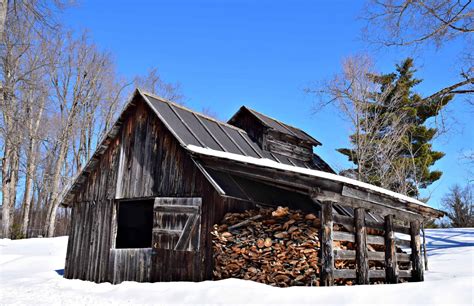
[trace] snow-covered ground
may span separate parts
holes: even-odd
[[[64,264],[67,241],[67,237],[61,237],[48,239],[8,240],[0,240],[0,304],[132,304],[203,303],[221,304],[225,303],[290,304],[302,303],[315,304],[473,304],[474,276],[473,270],[474,262],[474,229],[438,229],[427,231],[429,254],[429,270],[425,274],[426,281],[421,283],[408,283],[393,285],[350,286],[342,287],[306,287],[276,288],[248,281],[233,279],[195,283],[184,282],[164,283],[147,283],[125,282],[119,285],[112,285],[108,283],[99,284],[77,280],[65,280],[61,275]]]

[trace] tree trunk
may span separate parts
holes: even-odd
[[[39,111],[35,121],[32,117],[29,126],[30,133],[29,134],[30,138],[29,143],[27,154],[27,162],[25,182],[25,187],[23,200],[22,205],[22,214],[21,231],[21,235],[26,238],[28,229],[30,212],[31,204],[31,192],[33,180],[34,175],[36,171],[37,145],[37,136],[42,116],[44,103],[41,103]]]
[[[11,145],[12,144],[8,141],[9,145],[5,145],[5,153],[2,165],[2,233],[2,237],[7,238],[11,238],[11,228],[13,220],[12,219],[16,198],[16,190],[18,179],[19,155],[18,149]]]
[[[8,0],[0,0],[0,37],[2,37],[4,32],[5,32],[6,17],[8,8]]]
[[[61,175],[61,169],[63,165],[65,156],[65,152],[67,148],[67,141],[63,140],[61,144],[58,158],[56,162],[52,183],[51,198],[48,205],[46,217],[45,222],[44,232],[47,237],[54,237],[55,224],[57,211],[59,204],[60,198],[59,200],[60,193],[59,191]]]
[[[65,161],[69,142],[69,138],[72,132],[73,122],[75,118],[78,104],[77,100],[71,108],[69,115],[66,122],[66,126],[59,140],[60,144],[59,152],[56,163],[54,169],[52,183],[51,197],[47,211],[45,223],[44,231],[47,237],[53,237],[55,228],[57,209],[60,203],[60,195],[61,193],[59,189],[61,182],[61,170]]]

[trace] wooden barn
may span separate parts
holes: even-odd
[[[286,206],[316,214],[321,220],[320,237],[321,245],[320,256],[321,272],[318,276],[322,285],[332,285],[335,278],[353,278],[363,285],[373,278],[382,278],[392,284],[403,278],[418,281],[424,280],[420,245],[420,225],[426,220],[439,217],[444,214],[416,200],[381,188],[337,175],[312,149],[321,144],[305,132],[243,106],[227,123],[216,120],[137,89],[117,121],[100,144],[91,159],[65,194],[61,205],[73,207],[64,277],[74,279],[117,283],[127,280],[143,282],[172,281],[199,281],[212,279],[213,263],[211,232],[213,225],[221,220],[226,213],[243,211],[260,206]],[[333,240],[354,241],[358,248],[354,251],[333,251]],[[354,259],[357,263],[357,269],[335,269],[334,261],[341,257]],[[368,260],[378,260],[385,263],[385,270],[369,271]],[[373,252],[367,248],[368,243],[385,245],[385,252]],[[367,227],[383,231],[383,236],[367,235]],[[333,223],[344,225],[350,232],[333,231]],[[404,261],[410,262],[410,270],[400,270],[397,263]],[[397,246],[411,249],[411,255],[397,253]],[[406,241],[396,238],[396,231],[410,238]]]

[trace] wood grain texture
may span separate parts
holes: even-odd
[[[126,281],[149,282],[151,279],[152,248],[137,248],[135,249],[110,249],[110,256],[109,279],[113,284],[117,284]]]
[[[225,214],[230,211],[238,212],[256,207],[253,203],[221,197],[197,168],[191,158],[178,142],[153,113],[151,109],[140,100],[136,100],[134,108],[124,119],[120,129],[98,161],[98,165],[89,174],[72,201],[72,218],[66,258],[65,278],[88,280],[98,282],[113,281],[110,269],[115,263],[116,255],[120,260],[125,258],[123,254],[114,253],[114,258],[109,258],[112,248],[114,250],[117,231],[117,197],[121,199],[136,199],[160,197],[202,197],[202,203],[200,220],[195,220],[197,227],[205,228],[195,238],[201,245],[196,261],[205,263],[199,266],[202,271],[194,274],[199,280],[212,278],[212,254],[210,230],[215,223],[220,221]],[[169,256],[170,265],[177,265],[182,258]],[[136,262],[140,266],[143,260]]]
[[[398,283],[398,269],[396,253],[395,236],[393,229],[393,216],[388,214],[385,218],[385,259],[386,281],[388,283]]]
[[[411,249],[412,251],[411,255],[412,261],[412,281],[424,281],[424,274],[422,261],[421,257],[420,240],[420,221],[413,221],[410,223],[411,237]]]
[[[369,284],[369,265],[368,260],[367,237],[367,231],[365,225],[365,210],[361,208],[357,208],[355,211],[354,221],[355,225],[355,231],[356,253],[356,262],[357,284]]]
[[[332,286],[334,283],[334,263],[333,240],[333,206],[332,202],[323,202],[321,205],[321,219],[320,240],[321,266],[320,285],[325,286]]]

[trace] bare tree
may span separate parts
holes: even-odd
[[[53,93],[52,98],[56,108],[59,112],[59,125],[56,138],[58,152],[51,176],[51,183],[50,200],[47,206],[44,229],[46,236],[54,236],[56,216],[62,193],[67,182],[63,179],[71,177],[71,172],[80,171],[83,163],[90,155],[93,148],[93,131],[96,123],[94,118],[95,111],[105,96],[103,82],[110,74],[111,63],[109,54],[98,51],[96,47],[90,43],[85,35],[76,40],[69,34],[67,39],[58,39],[58,45],[56,53],[59,59],[52,62],[50,75]],[[76,168],[70,168],[67,162],[69,148],[73,143],[77,144],[75,152]],[[74,135],[80,139],[74,139]],[[78,133],[73,132],[78,129]]]
[[[465,59],[460,72],[461,80],[437,91],[425,99],[429,99],[450,94],[474,94],[474,68],[472,64],[472,50],[474,27],[474,5],[471,0],[460,1],[456,0],[372,0],[367,4],[364,16],[368,23],[365,33],[365,37],[369,42],[389,47],[408,47],[413,46],[418,47],[433,45],[439,48],[456,39],[463,40],[466,45],[465,54],[459,55]]]
[[[36,173],[38,157],[39,157],[38,144],[40,140],[40,124],[42,123],[46,100],[47,100],[47,88],[38,86],[44,85],[44,83],[38,80],[38,73],[33,73],[30,79],[34,87],[25,88],[25,94],[23,98],[25,99],[25,108],[24,112],[25,118],[25,145],[24,154],[26,159],[25,172],[25,177],[23,197],[21,208],[22,210],[21,233],[21,237],[26,237],[29,223],[30,210],[32,199],[33,180]],[[39,52],[34,55],[39,56],[46,54],[43,52]]]
[[[1,52],[0,88],[1,92],[0,99],[0,108],[2,115],[1,130],[3,151],[2,162],[2,233],[3,237],[10,237],[13,212],[16,201],[20,153],[23,136],[21,127],[22,125],[22,100],[18,98],[18,93],[19,87],[27,78],[29,71],[25,71],[23,64],[27,54],[31,47],[30,43],[33,31],[32,23],[26,22],[29,18],[27,12],[17,12],[17,16],[7,15],[6,26],[9,30],[5,32],[2,37]]]
[[[144,90],[157,95],[174,102],[184,104],[184,96],[181,92],[181,87],[179,83],[171,83],[165,82],[159,74],[157,68],[151,68],[145,76],[140,76],[136,77],[135,82],[135,86],[140,88]]]
[[[443,198],[441,203],[447,215],[451,222],[451,226],[456,227],[474,227],[474,195],[472,187],[473,186],[468,184],[464,187],[460,187],[459,185],[454,185],[450,190]]]
[[[391,105],[382,105],[382,101],[386,100],[392,88],[387,88],[375,97],[373,93],[380,90],[380,86],[373,82],[371,75],[375,74],[372,61],[366,56],[351,57],[343,61],[343,71],[317,90],[311,89],[306,91],[319,94],[319,102],[315,107],[317,112],[321,107],[331,105],[335,106],[350,124],[352,128],[354,148],[351,159],[361,165],[354,171],[346,171],[342,174],[367,182],[371,181],[370,174],[376,172],[381,179],[380,184],[384,188],[393,185],[393,181],[400,178],[393,175],[392,165],[402,149],[401,139],[407,128],[403,123],[403,116],[395,117],[383,116],[386,111],[395,110],[397,97],[393,97]],[[390,126],[390,132],[383,135],[383,139],[379,138],[380,133],[376,133],[385,126]],[[361,118],[371,118],[368,120],[361,120]]]
[[[449,97],[441,102],[437,101],[432,104],[425,101],[410,89],[421,81],[413,77],[412,59],[407,59],[397,66],[397,73],[381,74],[375,72],[371,60],[366,56],[357,56],[346,59],[343,63],[342,71],[329,81],[314,89],[306,90],[319,96],[319,102],[315,107],[316,111],[325,106],[334,106],[353,129],[350,138],[351,148],[337,149],[358,167],[342,171],[341,174],[348,176],[408,195],[417,196],[420,188],[424,188],[441,177],[441,172],[428,170],[430,166],[445,154],[431,150],[431,146],[427,145],[438,132],[438,130],[424,125],[425,121],[439,113],[438,105],[446,105],[449,101]]]
[[[167,83],[159,76],[156,69],[151,69],[147,76],[131,81],[118,78],[111,55],[98,49],[84,34],[78,38],[71,33],[67,33],[56,21],[57,12],[68,0],[13,0],[0,3],[0,16],[1,35],[0,100],[0,134],[2,197],[2,223],[1,236],[15,238],[39,235],[65,234],[67,227],[68,211],[59,207],[62,196],[75,176],[90,158],[98,143],[112,125],[124,103],[130,86],[134,81],[152,92],[178,102],[183,100],[178,84]],[[2,22],[2,13],[6,15],[5,28]],[[6,13],[1,10],[6,7]]]
[[[6,18],[8,7],[8,0],[0,0],[0,37],[2,37],[5,30],[5,26]]]

